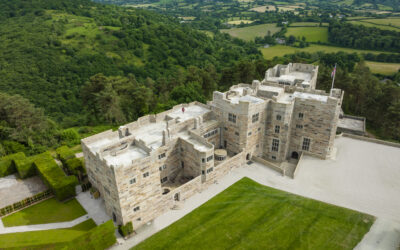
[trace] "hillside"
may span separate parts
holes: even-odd
[[[218,35],[213,38],[187,27],[183,27],[174,19],[147,11],[99,4],[86,0],[34,0],[0,1],[0,90],[12,94],[19,94],[28,99],[37,106],[44,108],[46,114],[71,126],[78,122],[82,123],[95,119],[88,116],[82,101],[82,86],[93,76],[99,73],[109,76],[129,77],[133,85],[143,87],[142,91],[150,94],[152,101],[151,106],[128,119],[132,119],[142,114],[167,105],[169,92],[179,85],[187,83],[188,68],[196,67],[192,70],[207,68],[209,73],[220,72],[235,61],[247,58],[259,58],[260,54],[254,46],[237,40],[233,41],[228,36]],[[208,96],[211,88],[202,85],[207,84],[197,81],[205,91],[201,95]]]

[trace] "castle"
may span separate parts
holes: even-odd
[[[93,186],[98,189],[105,202],[107,212],[116,223],[123,224],[131,221],[135,229],[150,221],[182,201],[205,188],[226,174],[232,169],[245,165],[246,161],[257,158],[277,164],[293,159],[297,159],[302,152],[323,159],[331,157],[344,92],[339,89],[332,89],[330,93],[315,89],[319,66],[295,63],[286,65],[279,65],[267,70],[264,81],[253,81],[252,85],[246,84],[234,85],[225,93],[214,91],[213,100],[205,104],[196,102],[178,105],[167,111],[142,117],[136,121],[122,126],[116,131],[111,130],[83,139],[82,144],[89,179]]]

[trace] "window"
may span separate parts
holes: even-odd
[[[275,128],[275,133],[278,133],[279,135],[280,131],[280,126],[276,125]]]
[[[140,210],[140,206],[138,206],[134,208],[133,211],[136,212]]]
[[[167,181],[168,181],[168,177],[165,177],[161,179],[161,183],[163,183]]]
[[[207,174],[213,171],[213,167],[212,167],[208,169],[207,170]]]
[[[303,138],[303,141],[302,150],[309,151],[311,139],[309,138]]]
[[[303,119],[304,115],[303,113],[299,113],[298,116],[299,119]]]
[[[239,136],[239,133],[237,132],[235,132],[235,135]]]
[[[226,127],[224,127],[225,131],[227,131],[229,129]]]
[[[281,115],[277,115],[276,117],[277,118],[275,119],[280,121],[281,119]]]
[[[165,157],[167,155],[165,153],[161,153],[163,154],[158,155],[158,159],[161,159]]]
[[[296,128],[301,129],[303,128],[303,125],[297,124],[296,123]]]
[[[272,142],[272,146],[271,150],[277,152],[279,151],[279,139],[273,139]]]
[[[159,167],[159,171],[162,171],[166,169],[166,164],[163,165]]]
[[[260,131],[261,129],[261,127],[260,127],[256,130]]]
[[[253,132],[248,132],[248,136],[250,136],[252,133]]]
[[[235,115],[231,113],[229,113],[228,118],[229,121],[235,123],[236,123],[236,115]]]
[[[213,159],[213,155],[212,155],[208,157],[207,158],[207,162],[211,161]]]
[[[276,156],[271,156],[271,159],[276,160]]]
[[[259,113],[252,115],[252,123],[254,123],[258,121],[259,119]]]
[[[210,131],[203,135],[204,138],[206,138],[216,135],[214,134],[218,134],[218,129],[213,129],[215,130]]]
[[[205,171],[203,169],[202,171],[202,175],[205,175]]]
[[[202,163],[205,163],[205,158],[202,158]]]
[[[145,178],[149,176],[149,172],[147,172],[143,174],[144,179]]]
[[[132,178],[129,182],[131,184],[135,184],[136,182],[136,178]]]

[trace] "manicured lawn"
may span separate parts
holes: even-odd
[[[390,75],[394,74],[400,70],[400,63],[388,63],[378,62],[366,61],[365,64],[370,68],[371,72],[386,75]]]
[[[135,249],[268,249],[353,249],[373,224],[374,217],[354,211],[298,196],[261,185],[247,178],[243,178],[233,185],[178,221],[138,245]]]
[[[224,33],[229,33],[231,36],[243,39],[244,40],[249,41],[254,40],[255,37],[264,37],[270,30],[271,34],[271,35],[279,31],[281,27],[277,27],[276,24],[260,24],[262,25],[257,25],[240,28],[222,29],[223,30],[219,30]]]
[[[308,42],[319,42],[317,41],[324,42],[328,42],[328,28],[326,27],[288,27],[285,35],[288,36],[292,35],[301,39],[304,36]]]
[[[273,46],[269,48],[260,48],[261,51],[265,59],[271,59],[275,57],[276,56],[283,56],[286,54],[292,54],[296,52],[296,51],[301,52],[307,52],[312,53],[320,51],[322,51],[326,53],[330,53],[337,52],[341,51],[349,53],[373,53],[375,54],[384,53],[384,52],[368,50],[359,50],[350,48],[346,48],[331,46],[319,45],[315,44],[311,44],[309,47],[303,48],[297,48],[288,46],[278,45]]]
[[[41,224],[49,223],[70,221],[75,219],[86,214],[86,212],[76,199],[73,199],[66,202],[58,202],[55,198],[51,198],[30,207],[24,209],[20,211],[2,218],[3,223],[6,227],[26,225]]]
[[[70,241],[75,238],[83,234],[96,226],[95,222],[91,219],[79,224],[71,228],[65,229],[46,230],[40,231],[35,231],[19,233],[4,234],[0,234],[0,249],[17,248],[22,248],[27,247],[30,249],[34,248],[35,246],[41,248],[48,243],[52,247],[56,248],[57,244],[64,242]],[[54,249],[49,246],[48,250],[49,249]]]

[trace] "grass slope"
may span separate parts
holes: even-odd
[[[8,227],[25,225],[42,224],[49,223],[70,221],[75,219],[86,214],[86,212],[76,199],[73,199],[66,202],[58,202],[55,198],[51,198],[32,206],[10,215],[3,218],[2,219],[4,226]]]
[[[383,53],[385,52],[366,50],[359,50],[350,48],[346,48],[331,46],[312,44],[308,47],[304,48],[297,48],[288,46],[278,45],[267,48],[262,48],[260,49],[265,59],[271,59],[275,57],[276,56],[283,56],[287,54],[292,54],[296,52],[307,52],[312,53],[316,52],[321,51],[328,53],[331,53],[341,51],[349,53],[371,53],[376,54]]]
[[[254,40],[255,37],[264,37],[270,30],[271,34],[271,35],[279,31],[281,27],[277,27],[276,24],[260,24],[262,25],[257,25],[240,28],[224,29],[220,30],[221,32],[230,34],[231,36],[239,38],[248,41]]]
[[[292,35],[300,38],[304,36],[308,42],[321,42],[325,43],[328,42],[328,31],[327,27],[288,27],[287,31],[285,35],[288,36]]]
[[[348,21],[348,22],[354,25],[362,25],[368,27],[375,27],[384,30],[391,30],[400,32],[400,27],[396,27],[382,24],[376,23],[375,23],[377,19],[364,19],[366,20],[362,20]]]
[[[96,226],[95,222],[91,219],[79,224],[71,228],[65,229],[46,230],[40,231],[35,231],[19,233],[0,234],[0,249],[9,249],[22,248],[33,249],[35,246],[48,244],[54,246],[48,249],[53,249],[53,247],[59,243],[71,241],[73,239],[85,233]]]
[[[366,61],[365,63],[370,69],[372,73],[378,73],[384,75],[390,75],[394,74],[400,70],[400,63],[390,63],[378,62]]]
[[[134,249],[282,249],[353,249],[363,236],[368,231],[374,220],[372,216],[309,199],[281,191],[261,185],[247,178],[243,178],[227,189],[180,220],[141,243]]]

